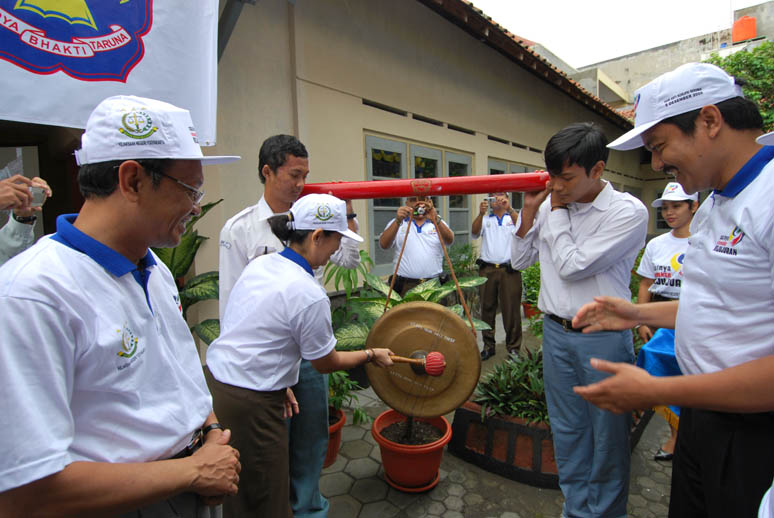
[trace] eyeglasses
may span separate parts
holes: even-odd
[[[199,204],[206,193],[197,189],[183,182],[178,179],[166,174],[159,171],[152,171],[161,176],[169,179],[174,181],[186,189],[188,193],[189,198],[193,201],[194,204]]]

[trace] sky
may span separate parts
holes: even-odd
[[[577,68],[647,49],[728,28],[733,24],[733,10],[764,3],[760,0],[605,0],[582,1],[574,0],[471,0],[473,4],[496,22],[518,36],[540,43],[571,66]]]

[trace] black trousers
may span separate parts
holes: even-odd
[[[763,495],[771,486],[774,475],[774,413],[745,414],[727,413],[685,408],[681,408],[680,424],[673,465],[669,518],[696,518],[700,517],[719,518],[755,518]]]

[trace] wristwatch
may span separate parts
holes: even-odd
[[[14,211],[13,213],[12,211],[13,219],[16,221],[20,223],[30,224],[34,223],[37,219],[37,216],[17,216]]]

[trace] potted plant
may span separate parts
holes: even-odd
[[[538,350],[507,359],[498,365],[478,383],[473,399],[455,411],[453,422],[453,434],[449,449],[452,453],[483,468],[521,482],[541,487],[558,488],[558,478],[545,396],[542,372],[542,351]]]
[[[440,467],[444,446],[451,440],[452,430],[448,421],[442,416],[430,418],[409,418],[390,408],[378,416],[374,421],[371,432],[379,447],[386,480],[393,488],[406,492],[423,492],[432,489],[440,481]],[[396,430],[390,435],[386,432],[391,429]],[[421,427],[422,433],[413,432]]]
[[[328,376],[329,394],[329,438],[328,447],[323,467],[328,467],[335,462],[341,443],[342,429],[346,422],[346,417],[342,409],[344,405],[352,407],[353,417],[353,424],[357,425],[367,422],[371,419],[358,404],[359,399],[355,392],[361,388],[356,381],[352,380],[345,371],[334,371]]]
[[[526,319],[541,314],[537,307],[540,287],[540,267],[538,262],[521,271],[523,287],[522,304]]]

